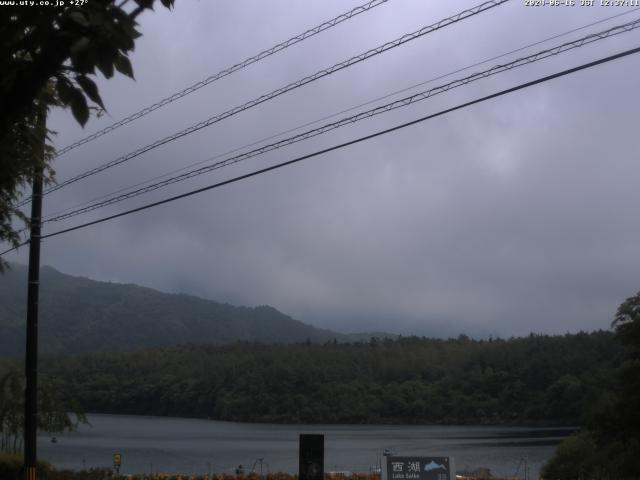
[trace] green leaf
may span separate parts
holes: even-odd
[[[61,101],[65,106],[70,104],[71,101],[73,85],[63,76],[58,76],[56,83],[56,90]]]
[[[71,45],[70,52],[70,59],[73,66],[77,73],[86,74],[95,72],[95,60],[96,56],[90,40],[87,36],[83,36]]]
[[[89,11],[88,18],[88,23],[93,27],[109,26],[109,22],[105,21],[105,17],[104,10],[100,9],[94,9]]]
[[[65,77],[59,76],[57,79],[56,87],[61,101],[64,105],[70,107],[75,118],[83,127],[85,125],[89,117],[89,109],[87,105],[86,99],[82,91],[77,88]]]
[[[126,52],[133,50],[135,45],[134,40],[124,28],[115,29],[111,34],[110,42],[112,46],[119,50]]]
[[[148,9],[153,9],[153,6],[154,0],[135,0],[138,5],[143,8]]]
[[[127,21],[120,22],[118,26],[121,30],[125,33],[133,40],[134,40],[142,36],[140,32],[136,30],[135,24],[131,19],[127,18]]]
[[[106,110],[103,103],[96,85],[91,79],[84,75],[76,75],[76,80],[90,99],[104,110]]]
[[[83,12],[79,11],[71,11],[67,16],[68,18],[77,24],[85,28],[89,28],[90,24],[86,16]]]
[[[97,63],[98,68],[107,79],[112,77],[114,73],[114,66],[112,61],[108,59],[101,55]]]
[[[56,87],[60,100],[64,106],[70,107],[74,116],[79,123],[83,126],[86,124],[89,116],[89,111],[85,97],[82,92],[78,89],[64,76],[58,76],[57,78]]]
[[[78,53],[86,51],[90,46],[91,41],[90,41],[89,37],[85,36],[82,36],[76,41],[72,44],[70,48],[70,52],[73,54],[78,54]]]
[[[128,57],[118,52],[118,56],[114,64],[116,69],[121,73],[133,79],[134,77],[132,66]]]
[[[89,110],[84,95],[82,95],[80,91],[76,89],[73,90],[80,95],[74,97],[71,103],[71,109],[74,116],[77,121],[84,127],[89,117]]]
[[[84,51],[76,54],[72,54],[70,58],[73,68],[77,73],[85,75],[91,73],[95,73],[95,55],[93,55],[91,51]]]

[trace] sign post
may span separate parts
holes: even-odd
[[[113,463],[114,471],[116,472],[116,476],[118,476],[121,465],[122,455],[119,453],[114,453],[113,456]]]
[[[300,434],[299,441],[299,480],[323,480],[324,476],[324,435],[320,434]]]
[[[386,465],[383,471],[383,480],[455,480],[455,467],[453,457],[437,456],[386,456]]]

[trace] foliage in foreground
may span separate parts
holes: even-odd
[[[105,78],[111,78],[116,71],[133,78],[133,71],[129,57],[140,34],[136,29],[136,18],[143,12],[153,7],[156,0],[136,0],[128,7],[129,1],[103,0],[84,2],[67,2],[57,8],[41,5],[18,5],[3,5],[0,17],[0,241],[6,241],[17,247],[20,240],[19,234],[12,224],[12,217],[27,220],[16,205],[23,189],[42,170],[46,181],[53,181],[53,171],[50,167],[54,154],[52,146],[43,147],[51,132],[45,126],[46,111],[52,106],[70,108],[76,120],[84,126],[89,117],[91,105],[104,110],[104,106],[94,79],[97,68]],[[160,0],[165,7],[170,8],[175,0]],[[6,266],[5,261],[0,257],[0,273]]]
[[[9,370],[8,372],[0,374],[0,452],[17,453],[22,447],[22,439],[24,420],[24,376],[17,370]],[[41,382],[38,393],[38,429],[47,432],[73,431],[79,423],[87,423],[87,419],[76,401],[64,395],[62,390],[50,381]],[[0,475],[0,479],[6,478]],[[11,457],[0,457],[6,459]]]
[[[613,324],[616,338],[623,346],[622,363],[617,370],[612,391],[593,413],[583,431],[568,438],[560,444],[555,454],[542,471],[543,477],[548,480],[583,480],[636,479],[640,478],[640,292],[622,303],[618,310]]]
[[[23,467],[23,457],[19,455],[4,452],[0,452],[0,479],[5,480],[9,480],[18,479]],[[46,475],[50,470],[50,466],[44,462],[38,462],[37,468],[38,478],[47,478]]]
[[[45,480],[110,480],[114,479],[139,480],[298,480],[298,475],[279,472],[261,476],[253,472],[245,475],[215,474],[210,475],[191,475],[170,473],[138,474],[116,476],[111,468],[96,468],[78,471],[68,470],[59,470],[44,462],[40,462],[38,468],[38,478]],[[0,479],[9,480],[21,478],[22,457],[18,455],[0,454]],[[380,476],[354,473],[349,480],[380,480]],[[335,480],[342,477],[336,477],[325,473],[325,480]]]

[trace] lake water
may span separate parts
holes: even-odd
[[[92,426],[82,425],[77,432],[56,435],[58,442],[52,443],[49,436],[40,436],[38,440],[38,457],[60,468],[75,469],[112,465],[114,452],[122,454],[121,473],[137,473],[158,472],[196,474],[232,472],[240,463],[249,471],[255,463],[259,472],[258,458],[263,458],[263,471],[298,472],[298,434],[303,433],[321,433],[325,435],[325,470],[343,470],[365,472],[378,461],[383,450],[390,447],[395,455],[437,455],[454,457],[456,469],[489,467],[494,475],[514,476],[522,459],[526,460],[532,480],[537,478],[540,468],[551,455],[561,439],[570,433],[571,429],[513,427],[333,425],[289,425],[234,423],[195,419],[91,414],[88,418]],[[520,465],[519,476],[524,479],[523,469]]]

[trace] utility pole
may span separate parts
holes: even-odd
[[[46,137],[46,106],[42,108],[37,120],[37,127],[42,136],[41,163],[34,168],[32,192],[30,227],[27,309],[27,321],[25,367],[26,382],[24,412],[24,480],[37,480],[36,468],[37,464],[37,384],[38,343],[38,312],[40,257],[42,198],[44,157],[44,152]]]

